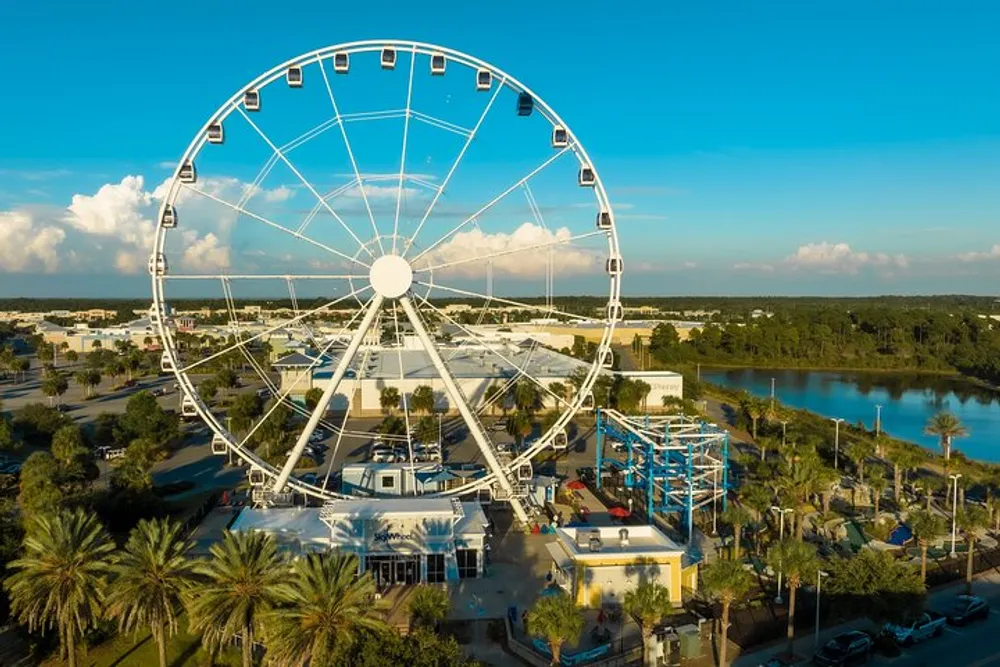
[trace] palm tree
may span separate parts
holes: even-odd
[[[752,518],[749,512],[742,506],[733,502],[729,502],[726,508],[720,516],[721,520],[732,528],[734,539],[734,546],[731,559],[736,560],[740,560],[740,546],[743,528],[751,522]]]
[[[743,568],[742,564],[734,560],[727,561],[720,560],[706,566],[702,571],[702,589],[708,596],[721,604],[720,624],[721,630],[721,639],[718,649],[718,666],[725,667],[727,654],[727,639],[730,608],[733,602],[746,598],[753,585],[753,581],[748,571]]]
[[[867,439],[861,439],[850,443],[846,448],[846,452],[848,456],[855,465],[857,470],[860,484],[864,484],[864,465],[866,460],[874,454],[875,450],[875,446],[873,442]]]
[[[896,444],[889,448],[887,455],[887,459],[893,466],[893,489],[894,501],[898,504],[900,502],[905,472],[918,466],[922,459],[918,452],[903,444]]]
[[[560,652],[562,644],[568,640],[575,640],[583,629],[584,625],[584,619],[579,610],[569,596],[563,593],[549,595],[539,598],[527,615],[527,624],[533,634],[543,637],[547,642],[552,655],[551,665],[560,665]]]
[[[54,514],[36,516],[29,522],[23,544],[23,555],[9,564],[8,569],[13,572],[4,583],[10,597],[12,613],[32,631],[56,628],[70,667],[76,666],[76,640],[89,628],[95,625],[100,618],[110,565],[110,558],[115,546],[94,514],[78,508],[73,511],[60,511]]]
[[[664,586],[650,582],[642,582],[633,589],[628,590],[625,594],[623,607],[625,612],[634,618],[640,627],[643,639],[645,658],[644,662],[647,667],[653,667],[656,663],[654,651],[653,630],[663,617],[672,611],[672,605],[668,589]]]
[[[118,576],[111,584],[107,602],[107,615],[118,620],[120,632],[134,632],[148,626],[157,645],[161,667],[166,667],[166,638],[177,632],[177,618],[184,592],[196,582],[193,562],[186,556],[192,545],[183,535],[181,524],[164,519],[141,520],[130,535],[123,552],[112,567]]]
[[[768,552],[767,559],[769,564],[774,570],[782,572],[786,580],[789,592],[787,631],[787,653],[793,654],[794,630],[794,620],[797,589],[803,580],[810,580],[815,575],[818,568],[818,563],[815,547],[811,544],[791,538],[785,538],[772,546]]]
[[[928,422],[925,428],[925,433],[929,435],[934,435],[940,437],[940,444],[945,461],[949,461],[951,453],[953,439],[957,437],[963,437],[968,435],[968,430],[955,415],[947,412],[939,412],[932,417]]]
[[[268,660],[280,665],[333,665],[335,653],[351,644],[359,630],[384,630],[388,628],[379,616],[380,610],[374,599],[375,585],[369,573],[358,577],[358,556],[348,553],[312,553],[295,561],[290,585],[283,587],[281,604],[270,608],[264,615],[264,625],[268,651]]]
[[[777,450],[780,444],[778,440],[769,436],[761,436],[756,442],[759,452],[761,461],[765,461],[768,450]]]
[[[429,585],[420,585],[415,589],[408,602],[411,629],[421,625],[435,628],[446,617],[450,609],[450,602],[447,592],[442,588]]]
[[[757,438],[757,427],[759,420],[763,418],[769,409],[766,401],[753,396],[748,396],[744,399],[743,408],[749,418],[750,418],[752,427],[751,434],[755,441]]]
[[[960,508],[956,514],[956,525],[962,530],[967,544],[966,595],[972,595],[972,580],[974,559],[973,555],[978,531],[987,526],[990,521],[985,510],[975,505]]]
[[[505,411],[505,394],[503,388],[498,385],[494,384],[487,387],[484,396],[484,400],[490,407],[491,414],[495,414],[498,401],[501,409]]]
[[[190,592],[187,603],[192,631],[201,633],[203,645],[210,652],[218,651],[238,635],[241,639],[243,667],[250,667],[252,662],[252,644],[265,614],[291,596],[289,588],[289,569],[283,557],[279,555],[275,539],[270,535],[256,531],[234,533],[226,532],[222,541],[210,547],[211,557],[197,566],[196,571],[206,582]]]
[[[880,508],[880,501],[888,485],[884,472],[879,466],[870,472],[868,484],[871,490],[874,512],[874,516],[877,518]]]
[[[787,469],[782,477],[778,480],[780,489],[790,501],[795,510],[795,534],[798,540],[803,540],[805,508],[810,496],[818,490],[820,481],[818,462],[813,458],[803,457],[794,461]]]
[[[530,413],[519,409],[512,415],[507,424],[507,430],[508,434],[515,438],[518,444],[521,445],[526,437],[531,434],[533,427]]]
[[[387,414],[390,414],[400,406],[400,393],[397,387],[391,386],[385,386],[380,391],[380,396],[379,398],[381,410]]]
[[[926,584],[927,554],[930,540],[940,534],[943,530],[943,524],[939,517],[926,510],[917,510],[910,515],[907,522],[921,549],[921,580]]]

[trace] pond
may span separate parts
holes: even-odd
[[[760,369],[707,369],[702,367],[701,379],[731,388],[744,389],[756,395],[770,396],[772,379],[776,398],[787,405],[808,410],[829,417],[840,417],[853,424],[862,421],[868,428],[873,429],[880,404],[882,430],[892,435],[938,451],[938,439],[923,433],[927,421],[938,411],[948,411],[959,417],[970,433],[967,437],[955,440],[954,447],[971,458],[1000,463],[1000,448],[996,445],[1000,432],[1000,393],[959,377],[902,373],[842,372]]]

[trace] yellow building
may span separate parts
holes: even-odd
[[[675,543],[653,526],[641,525],[622,527],[569,527],[556,529],[557,541],[546,545],[553,560],[554,580],[571,595],[579,606],[596,607],[608,604],[622,604],[625,592],[643,582],[659,583],[668,589],[672,603],[679,607],[683,602],[683,595],[697,590],[698,564],[690,560],[684,548]]]

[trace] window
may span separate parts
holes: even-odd
[[[429,554],[427,557],[427,583],[443,583],[445,580],[445,558],[444,554]]]
[[[477,578],[477,551],[470,549],[458,549],[456,553],[459,575],[460,578]]]
[[[381,481],[381,488],[385,489],[390,488],[394,488],[395,484],[395,477],[387,475],[386,476],[382,476]]]

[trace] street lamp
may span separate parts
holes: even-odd
[[[957,520],[957,502],[958,480],[963,476],[959,473],[949,475],[949,479],[953,481],[954,485],[953,491],[952,510],[952,533],[950,557],[954,558],[956,555],[955,546],[956,548]]]
[[[846,421],[842,418],[831,418],[835,423],[835,470],[839,470],[839,426],[841,422]]]
[[[713,536],[717,535],[717,511],[718,501],[717,486],[718,468],[713,467],[713,501],[712,508],[713,512],[712,517],[712,532]]]
[[[779,513],[779,541],[783,540],[784,517],[786,513],[789,513],[795,511],[791,508],[784,509],[777,506],[771,506],[770,510],[775,511]],[[781,595],[782,587],[782,569],[779,561],[779,567],[777,585],[777,594],[775,599],[775,603],[781,605],[783,602]]]
[[[786,442],[786,429],[788,421],[787,420],[783,420],[780,422],[782,426],[782,446],[785,446]]]
[[[815,638],[815,643],[814,650],[818,650],[819,646],[820,614],[820,606],[821,584],[822,578],[829,576],[827,572],[821,570],[817,570],[817,584],[816,591],[817,595],[816,602]]]
[[[881,426],[881,414],[882,404],[876,404],[876,419],[875,426],[876,436],[880,436]]]

